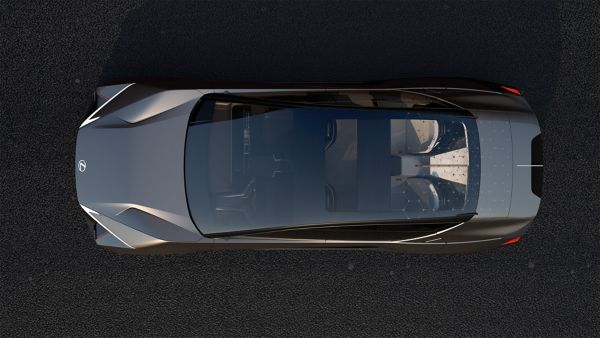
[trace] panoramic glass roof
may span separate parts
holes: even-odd
[[[476,211],[479,187],[479,150],[477,128],[473,118],[426,111],[404,111],[351,108],[292,107],[220,100],[204,100],[190,120],[186,144],[185,174],[189,208],[194,222],[204,234],[211,234],[312,225],[449,217]]]

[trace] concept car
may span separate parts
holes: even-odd
[[[542,186],[542,143],[537,119],[518,88],[470,79],[429,78],[360,83],[245,84],[150,82],[102,86],[96,90],[94,112],[82,123],[77,136],[75,168],[78,202],[89,216],[97,244],[121,253],[168,253],[227,248],[379,248],[418,253],[445,253],[474,251],[518,242],[539,209]]]

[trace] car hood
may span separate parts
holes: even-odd
[[[86,124],[78,131],[76,153],[76,183],[78,200],[81,205],[115,221],[124,223],[128,226],[137,219],[143,224],[138,230],[157,238],[168,240],[174,239],[193,238],[200,235],[189,217],[186,200],[184,177],[184,153],[186,130],[190,112],[203,93],[194,90],[174,90],[170,91],[156,91],[141,99],[137,99],[131,102],[121,101],[116,110],[103,113],[101,117]],[[110,109],[110,105],[99,109]],[[165,227],[165,222],[171,225]]]

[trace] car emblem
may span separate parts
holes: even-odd
[[[80,160],[78,163],[78,168],[80,172],[84,172],[86,170],[86,166],[87,166],[85,161],[84,160]]]

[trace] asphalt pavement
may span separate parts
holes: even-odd
[[[240,2],[153,1],[102,1],[74,2],[0,1],[0,336],[148,336],[238,336],[527,335],[598,335],[600,325],[600,2],[510,1],[260,1]],[[84,215],[75,198],[74,165],[75,139],[79,127],[90,107],[95,86],[124,79],[165,77],[217,81],[363,81],[424,76],[455,76],[475,78],[514,85],[523,90],[540,121],[544,143],[544,195],[537,218],[520,244],[479,253],[460,255],[415,255],[373,250],[240,250],[207,252],[173,256],[133,256],[113,254],[95,246],[87,232]]]

